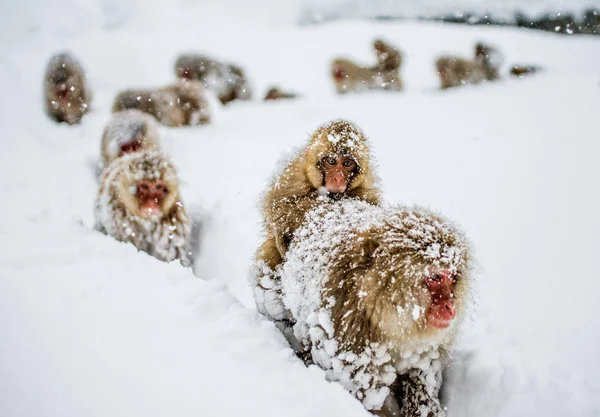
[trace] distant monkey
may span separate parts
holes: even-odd
[[[172,127],[191,125],[207,124],[211,122],[209,102],[202,84],[198,82],[181,80],[172,85],[157,89],[142,89],[126,90],[118,94],[113,105],[114,112],[130,109],[136,109],[153,115],[162,124]]]
[[[178,57],[175,64],[175,72],[178,77],[183,79],[200,81],[207,90],[214,92],[222,103],[225,104],[237,99],[242,100],[247,100],[251,99],[252,91],[247,78],[240,67],[215,60],[206,56],[194,54],[185,54]]]
[[[451,346],[467,306],[471,264],[470,249],[462,233],[453,224],[426,209],[417,207],[379,207],[355,200],[342,200],[321,205],[309,212],[291,245],[281,269],[282,295],[285,306],[290,312],[296,344],[295,349],[303,352],[307,362],[316,364],[325,370],[328,380],[337,381],[375,415],[390,417],[442,417],[446,415],[439,398],[443,369]]]
[[[401,53],[390,45],[381,40],[376,40],[373,45],[377,56],[377,64],[373,67],[362,67],[347,59],[338,58],[333,61],[331,67],[331,73],[336,90],[340,94],[373,90],[393,90],[397,91],[402,90],[403,86],[400,74],[401,61]]]
[[[540,71],[540,68],[536,66],[514,65],[513,65],[510,70],[510,74],[519,78],[522,78],[526,76],[534,74]]]
[[[80,122],[81,118],[89,109],[91,94],[87,84],[84,72],[78,61],[71,55],[67,53],[60,53],[52,57],[49,62],[46,71],[44,79],[44,98],[47,114],[53,119],[59,122],[65,122],[72,125]]]
[[[113,114],[111,119],[106,126],[102,138],[101,151],[104,167],[108,166],[113,160],[126,154],[148,150],[159,150],[159,144],[158,133],[155,118],[139,110],[133,109],[118,112]]]
[[[267,92],[264,98],[265,101],[271,100],[290,99],[296,98],[297,96],[296,94],[282,91],[282,90],[277,87],[271,87]]]
[[[190,247],[190,227],[188,217],[180,198],[177,175],[173,166],[160,152],[146,151],[128,154],[116,159],[104,170],[95,206],[96,225],[98,229],[120,241],[132,243],[138,250],[146,252],[162,261],[168,262],[179,259],[184,266],[191,266]]]
[[[442,89],[450,88],[468,84],[477,84],[486,81],[493,81],[499,79],[499,74],[498,70],[502,60],[500,54],[495,48],[478,42],[475,47],[475,53],[474,60],[470,61],[452,56],[444,56],[439,58],[436,62],[436,66]]]

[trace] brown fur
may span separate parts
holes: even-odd
[[[337,93],[342,94],[352,92],[358,92],[370,90],[393,90],[397,91],[402,90],[403,86],[400,74],[400,69],[402,62],[402,57],[400,52],[396,49],[382,40],[378,39],[373,44],[374,49],[377,54],[377,64],[373,67],[363,67],[347,59],[340,58],[333,61],[331,67],[331,72]]]
[[[540,71],[540,67],[535,66],[513,65],[510,70],[510,74],[519,78],[523,78],[525,76],[531,75],[536,73]]]
[[[462,233],[446,220],[427,210],[418,208],[381,208],[344,201],[322,206],[310,213],[302,227],[298,239],[293,242],[287,262],[282,266],[285,279],[283,290],[297,324],[294,328],[304,352],[329,373],[332,380],[338,380],[369,408],[381,416],[393,416],[393,409],[401,408],[400,416],[409,417],[445,416],[438,397],[442,381],[441,371],[465,311],[468,300],[471,263],[470,249]],[[431,270],[452,270],[456,279],[452,292],[457,315],[449,328],[441,329],[428,325],[428,312],[432,296],[425,284]],[[391,396],[382,409],[369,398],[369,392],[387,390]],[[313,305],[315,294],[319,294],[320,306]],[[351,354],[360,359],[345,360]],[[422,406],[428,409],[423,415]],[[339,363],[333,364],[334,357]]]
[[[290,99],[295,98],[298,96],[296,94],[282,91],[282,90],[276,87],[271,87],[267,92],[264,98],[265,101],[271,100]]]
[[[59,122],[65,122],[72,125],[80,122],[81,118],[89,109],[91,94],[82,68],[78,61],[71,55],[67,53],[62,53],[54,56],[49,61],[44,78],[44,98],[47,114],[53,119]]]
[[[400,52],[395,48],[381,39],[377,39],[373,45],[375,51],[377,55],[377,63],[376,68],[382,71],[395,71],[400,69],[402,62],[402,56]]]
[[[175,72],[178,77],[190,80],[200,81],[206,89],[214,92],[222,103],[226,104],[236,99],[247,100],[251,98],[251,89],[247,78],[243,70],[238,66],[221,62],[202,55],[190,54],[178,56],[175,65]]]
[[[113,113],[112,118],[106,126],[104,130],[101,142],[101,153],[104,167],[108,166],[113,160],[122,155],[119,148],[119,144],[137,140],[141,141],[141,147],[140,151],[153,150],[157,150],[160,148],[159,144],[158,133],[155,118],[141,111],[134,109]]]
[[[172,85],[157,89],[126,90],[118,94],[113,105],[114,112],[130,109],[136,109],[151,114],[164,125],[174,127],[179,126],[205,124],[210,123],[209,105],[203,85],[199,82],[182,80]]]
[[[191,265],[189,243],[190,227],[187,215],[180,198],[176,171],[173,166],[161,153],[150,151],[126,155],[116,159],[105,169],[96,201],[95,210],[96,223],[98,229],[120,241],[132,243],[138,250],[146,252],[162,261],[168,262],[179,259],[184,266]],[[162,180],[166,182],[169,191],[161,207],[162,217],[155,219],[146,219],[140,212],[139,203],[135,195],[136,181],[141,179],[152,180]]]
[[[495,49],[482,43],[478,43],[475,48],[474,60],[468,60],[452,56],[444,56],[439,58],[436,62],[437,73],[440,78],[440,85],[442,89],[460,86],[466,84],[476,84],[487,81],[493,81],[499,79],[498,68],[499,62],[495,62],[494,55],[499,56]]]
[[[307,212],[323,202],[333,198],[348,197],[363,200],[373,204],[379,204],[380,196],[377,178],[374,173],[368,144],[364,133],[353,123],[341,119],[321,126],[313,133],[304,149],[292,160],[287,165],[281,174],[274,180],[264,197],[262,206],[266,239],[258,251],[256,257],[257,267],[252,278],[259,311],[274,320],[281,320],[287,316],[285,312],[280,315],[271,313],[262,305],[264,297],[271,297],[272,302],[279,304],[278,296],[280,285],[280,280],[276,269],[282,262],[295,231],[301,225]],[[319,196],[319,189],[323,187],[324,178],[320,166],[322,158],[329,154],[342,152],[353,156],[358,165],[358,171],[351,179],[347,191],[340,195]],[[334,144],[329,138],[340,138]]]

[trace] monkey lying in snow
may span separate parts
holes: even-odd
[[[179,259],[184,266],[190,266],[190,227],[187,214],[180,199],[176,172],[173,166],[160,152],[146,151],[125,155],[116,159],[104,170],[100,187],[95,206],[96,228],[120,241],[132,243],[139,250],[146,252],[162,261],[168,262]]]
[[[103,161],[103,166],[106,167],[115,159],[129,153],[140,152],[147,150],[159,150],[158,129],[155,118],[148,114],[135,109],[131,109],[114,113],[104,129],[101,145],[101,153]]]
[[[478,42],[475,47],[474,60],[471,61],[453,56],[444,56],[439,58],[436,62],[437,72],[439,76],[441,89],[460,86],[466,84],[477,84],[486,81],[493,81],[499,78],[498,70],[502,60],[500,54],[495,48]]]
[[[172,85],[156,89],[132,89],[123,91],[118,94],[113,104],[113,112],[131,109],[136,109],[151,114],[161,123],[167,126],[173,127],[189,125],[209,124],[211,119],[209,102],[202,84],[195,81],[181,80]]]
[[[331,72],[337,92],[341,94],[352,92],[358,92],[370,90],[401,90],[403,86],[399,71],[402,63],[402,55],[398,50],[382,40],[379,39],[374,42],[373,47],[377,56],[377,64],[373,67],[362,67],[347,59],[335,59],[332,63],[331,68]]]
[[[175,72],[178,78],[190,80],[196,80],[201,82],[206,89],[213,92],[218,97],[222,104],[226,104],[236,99],[243,100],[247,100],[251,99],[252,94],[248,79],[241,68],[235,65],[221,62],[203,55],[191,54],[185,54],[178,57],[175,64]]]
[[[468,298],[470,263],[470,250],[462,233],[446,220],[423,208],[391,207],[384,208],[353,199],[344,199],[337,202],[324,203],[308,213],[305,222],[296,232],[281,269],[284,302],[296,322],[292,328],[305,357],[325,370],[328,379],[339,382],[369,410],[378,416],[427,417],[446,416],[439,397],[446,354],[462,318]]]
[[[91,98],[91,94],[82,68],[78,61],[71,55],[67,53],[60,53],[52,57],[48,64],[44,78],[44,98],[47,114],[53,119],[59,122],[65,122],[71,125],[79,123],[82,116],[88,111]]]

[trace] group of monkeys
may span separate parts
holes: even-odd
[[[376,64],[372,67],[363,67],[347,59],[339,58],[332,62],[331,72],[338,94],[371,90],[385,90],[400,91],[403,87],[400,72],[402,61],[402,55],[399,50],[381,39],[373,41],[373,48],[376,54]],[[440,81],[440,88],[444,89],[469,84],[477,84],[488,81],[493,81],[500,78],[499,69],[502,59],[500,53],[493,47],[480,42],[475,45],[474,56],[472,60],[460,58],[455,56],[441,56],[436,61],[436,68]],[[513,65],[510,70],[511,75],[521,77],[531,74],[539,70],[536,66]]]
[[[383,204],[367,138],[361,128],[346,120],[334,120],[317,128],[302,148],[273,180],[263,197],[262,206],[265,240],[257,252],[249,277],[258,310],[281,330],[300,359],[325,369],[328,380],[337,381],[375,415],[390,417],[444,417],[446,412],[439,398],[442,381],[442,371],[469,298],[471,261],[470,248],[464,235],[454,224],[426,208]],[[247,81],[239,67],[188,56],[177,59],[176,72],[180,79],[173,85],[154,90],[127,90],[116,97],[112,116],[104,130],[101,142],[102,169],[100,185],[95,204],[96,229],[166,262],[178,260],[185,266],[192,265],[190,221],[181,200],[176,169],[160,149],[157,121],[170,126],[207,123],[210,119],[202,92],[210,86],[222,102],[251,97]],[[47,71],[45,88],[49,113],[59,120],[76,124],[89,107],[90,95],[79,63],[67,53],[53,57]],[[378,72],[388,84],[398,86],[401,81],[393,76],[400,63],[400,54],[381,41],[375,43],[380,61]],[[457,60],[447,68],[465,67]],[[468,72],[476,71],[477,59]]]
[[[155,116],[158,121],[167,126],[196,125],[210,123],[211,117],[206,91],[213,93],[223,105],[235,100],[248,100],[252,98],[252,91],[244,71],[236,65],[222,62],[203,55],[187,54],[178,57],[175,63],[175,71],[178,81],[171,85],[152,89],[131,89],[120,92],[113,103],[113,111],[137,109]],[[45,102],[48,115],[55,120],[72,124],[78,123],[81,118],[89,109],[91,95],[81,64],[69,53],[61,53],[52,57],[47,68],[44,81]],[[387,42],[377,38],[373,44],[377,60],[374,67],[363,67],[347,59],[334,59],[331,66],[331,75],[337,92],[341,94],[371,90],[402,90],[403,84],[400,73],[402,55],[400,51]],[[436,68],[442,89],[497,80],[502,57],[494,47],[478,42],[475,47],[473,60],[444,55],[436,60]],[[264,96],[264,100],[288,99],[298,97],[295,93],[283,91],[278,87],[270,87]],[[515,65],[509,70],[512,75],[520,77],[537,72],[539,67]]]

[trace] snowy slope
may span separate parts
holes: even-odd
[[[61,12],[43,9],[56,18],[35,30],[28,27],[26,3],[0,31],[0,174],[4,203],[0,211],[0,416],[283,416],[366,416],[364,409],[338,386],[326,382],[320,369],[307,369],[295,359],[273,326],[254,312],[252,297],[246,282],[247,268],[260,239],[259,195],[281,156],[302,143],[313,127],[333,117],[352,118],[371,136],[387,201],[430,205],[461,224],[470,236],[480,265],[476,302],[448,374],[446,394],[450,416],[600,416],[600,360],[596,352],[600,337],[595,305],[600,295],[595,257],[600,249],[597,180],[600,176],[597,119],[600,108],[600,41],[590,37],[565,37],[510,29],[472,28],[430,24],[349,22],[306,28],[236,22],[236,31],[224,30],[234,24],[202,16],[198,25],[180,25],[195,18],[176,6],[144,12],[165,16],[158,32],[134,20],[108,28],[75,20],[67,22],[72,31],[60,30]],[[273,82],[304,95],[298,101],[236,103],[220,111],[216,123],[202,128],[162,129],[163,145],[180,172],[184,202],[202,224],[203,238],[195,272],[162,263],[93,231],[92,207],[97,185],[91,167],[99,156],[100,137],[116,92],[123,87],[162,85],[172,80],[172,63],[178,51],[203,51],[236,61],[247,69],[258,96]],[[381,35],[398,45],[406,55],[406,93],[336,97],[327,76],[329,59],[338,54],[369,63],[371,38]],[[544,72],[533,78],[445,92],[438,91],[432,60],[442,51],[468,55],[474,41],[480,39],[496,44],[505,54],[505,63],[530,62],[546,67]],[[94,90],[93,109],[79,127],[58,126],[44,116],[41,103],[41,79],[47,58],[54,50],[67,48],[80,57]]]

